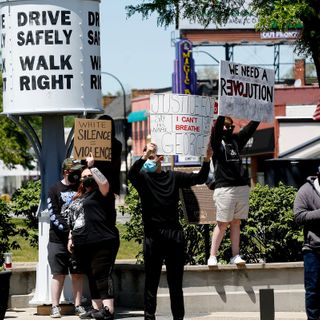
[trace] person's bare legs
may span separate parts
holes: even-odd
[[[108,307],[109,310],[111,314],[114,314],[114,299],[104,299],[103,301],[103,305],[107,307]]]
[[[218,221],[216,226],[215,227],[212,235],[212,239],[210,255],[212,256],[216,256],[222,240],[225,234],[225,232],[229,224],[229,222],[222,222]]]
[[[56,306],[59,305],[61,295],[64,283],[65,277],[65,275],[61,274],[55,274],[52,276],[51,285],[52,304],[52,306]]]
[[[240,226],[241,220],[239,219],[235,219],[231,222],[230,223],[230,235],[232,252],[232,256],[234,257],[240,253]]]
[[[77,306],[81,305],[81,301],[83,288],[83,274],[71,274],[72,286],[73,295],[74,299],[74,305]]]
[[[92,299],[92,305],[94,309],[99,310],[103,307],[103,304],[101,299]]]

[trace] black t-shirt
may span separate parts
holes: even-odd
[[[250,185],[250,181],[248,176],[248,172],[244,169],[240,155],[240,152],[244,147],[259,125],[259,122],[251,121],[244,127],[240,131],[240,132],[229,137],[224,136],[223,131],[224,121],[225,117],[219,116],[216,122],[213,135],[211,137],[211,144],[213,151],[213,156],[212,158],[214,166],[215,182],[215,188],[224,187],[229,187]]]
[[[108,193],[108,195],[104,196],[100,193],[99,189],[95,189],[93,192],[87,193],[80,198],[78,198],[71,203],[66,211],[67,211],[69,219],[69,224],[72,231],[72,236],[74,245],[79,245],[97,243],[118,238],[119,236],[118,230],[115,225],[115,211],[112,205],[112,194]]]
[[[50,217],[50,222],[49,241],[59,243],[67,243],[68,235],[70,230],[68,225],[66,216],[65,209],[71,202],[75,194],[77,189],[77,185],[66,185],[59,181],[49,189],[47,201],[47,205]]]

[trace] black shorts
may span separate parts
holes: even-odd
[[[67,249],[66,245],[59,243],[49,242],[47,247],[48,251],[48,260],[52,275],[59,274],[68,275],[69,273],[74,274],[80,274],[84,273],[83,270],[73,255],[71,255]]]

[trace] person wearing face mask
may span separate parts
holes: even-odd
[[[176,171],[162,171],[161,163],[163,160],[163,156],[157,154],[157,146],[153,143],[149,143],[145,148],[142,157],[135,162],[129,170],[128,177],[131,182],[138,192],[141,200],[142,208],[142,217],[144,228],[144,263],[145,267],[144,310],[144,319],[151,320],[155,319],[156,306],[157,300],[157,293],[161,272],[163,262],[165,261],[171,302],[171,309],[174,320],[180,320],[184,318],[184,303],[182,286],[184,266],[184,236],[182,228],[179,222],[179,211],[178,207],[179,199],[179,189],[203,183],[206,181],[209,171],[210,158],[213,154],[210,145],[200,171],[197,173],[188,173]]]
[[[296,195],[293,211],[295,221],[298,225],[303,226],[304,240],[302,250],[303,254],[304,266],[305,305],[305,307],[308,320],[316,320],[320,319],[320,236],[320,167],[319,165],[317,172],[317,176],[312,176],[308,177],[306,182],[301,186]]]
[[[119,233],[115,223],[113,207],[108,198],[108,193],[112,192],[107,178],[94,166],[94,159],[91,153],[86,159],[87,167],[82,171],[80,184],[77,192],[69,206],[67,212],[70,229],[68,244],[68,250],[72,252],[88,277],[92,306],[86,313],[80,316],[81,319],[88,319],[92,318],[110,320],[114,318],[114,298],[112,274],[114,264],[119,247]]]
[[[71,274],[73,292],[75,307],[75,314],[80,315],[85,313],[85,309],[81,306],[82,286],[82,282],[83,274],[82,270],[77,267],[76,261],[72,260],[67,248],[69,229],[66,217],[65,210],[72,200],[78,188],[80,181],[81,173],[83,166],[80,162],[71,158],[68,158],[63,161],[62,168],[63,179],[50,187],[48,194],[47,203],[50,219],[49,241],[48,244],[48,260],[52,275],[51,284],[52,307],[51,312],[51,318],[60,318],[61,316],[59,304],[66,274]]]
[[[225,234],[227,227],[230,226],[230,233],[232,252],[231,264],[243,265],[245,262],[240,255],[240,225],[241,219],[248,219],[249,203],[250,181],[247,173],[244,169],[240,155],[240,152],[254,133],[260,122],[255,121],[251,121],[236,134],[233,133],[234,128],[233,121],[230,117],[219,116],[215,123],[211,137],[211,144],[213,152],[212,160],[214,165],[215,185],[213,200],[216,210],[216,219],[217,223],[212,234],[212,240],[210,256],[208,260],[208,266],[216,266],[218,249]]]

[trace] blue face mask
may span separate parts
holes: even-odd
[[[141,170],[148,172],[152,172],[151,173],[156,171],[158,167],[158,165],[156,161],[148,159],[144,164]]]

